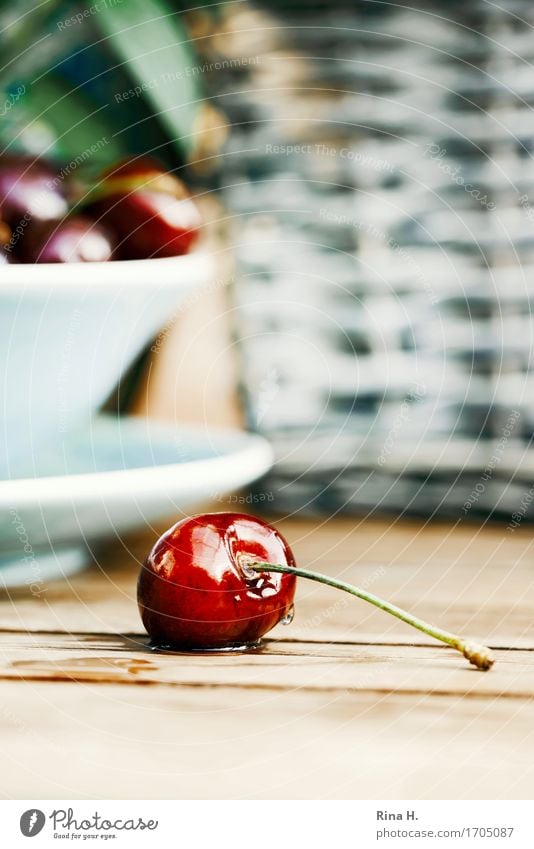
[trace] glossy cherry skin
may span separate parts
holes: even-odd
[[[190,650],[227,649],[254,645],[266,633],[291,612],[295,593],[296,577],[288,574],[262,573],[247,578],[239,563],[239,555],[249,555],[256,559],[295,567],[295,562],[290,548],[278,531],[261,520],[248,515],[232,513],[214,513],[194,516],[178,522],[159,539],[149,554],[141,571],[138,583],[138,602],[143,623],[154,644]]]
[[[154,161],[145,158],[130,162],[126,162],[106,175],[95,189],[95,201],[90,205],[91,213],[114,231],[118,238],[120,259],[137,259],[155,257],[169,257],[187,253],[198,237],[202,222],[198,209],[182,181],[174,175],[166,172]]]
[[[103,227],[86,217],[76,216],[59,223],[52,222],[47,224],[29,225],[27,234],[20,241],[17,246],[21,258],[24,262],[47,263],[91,262],[105,262],[112,259],[114,247],[111,237]]]
[[[22,220],[47,221],[56,221],[62,219],[67,212],[68,206],[62,190],[62,185],[56,173],[43,160],[33,160],[27,157],[18,157],[6,155],[0,157],[0,215],[14,229]]]

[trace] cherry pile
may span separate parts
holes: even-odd
[[[277,530],[260,519],[248,515],[228,512],[199,515],[184,519],[173,526],[156,542],[142,567],[138,583],[138,603],[141,616],[154,648],[169,650],[207,651],[244,650],[259,647],[262,636],[280,622],[289,624],[293,617],[293,604],[297,577],[307,578],[343,591],[366,601],[462,653],[469,662],[480,669],[488,670],[494,663],[490,650],[484,646],[441,629],[364,590],[336,578],[299,568],[288,544]]]
[[[42,263],[95,262],[177,256],[187,253],[198,237],[202,221],[197,207],[182,180],[165,170],[154,160],[144,157],[122,162],[102,173],[89,186],[78,179],[62,178],[62,172],[43,160],[36,160],[21,156],[3,155],[0,159],[0,263]]]

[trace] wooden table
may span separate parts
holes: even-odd
[[[363,603],[323,586],[301,580],[295,622],[272,632],[262,653],[234,655],[160,655],[148,650],[136,609],[135,586],[138,564],[155,537],[155,531],[96,550],[94,567],[67,583],[50,583],[39,599],[23,593],[4,596],[0,604],[1,674],[0,697],[1,796],[9,798],[532,798],[534,787],[534,613],[532,532],[523,526],[510,533],[504,527],[368,520],[280,521],[301,563],[367,586],[430,619],[488,641],[496,650],[497,664],[489,674],[471,669],[459,655]]]

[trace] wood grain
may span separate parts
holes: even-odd
[[[460,697],[291,690],[285,693],[232,688],[153,687],[35,682],[0,683],[0,741],[3,757],[0,792],[4,798],[225,798],[229,799],[272,798],[394,798],[532,798],[532,704],[524,700],[480,700]]]
[[[296,618],[292,626],[275,628],[261,652],[249,654],[163,654],[150,651],[138,617],[135,599],[136,573],[156,534],[135,536],[94,551],[95,566],[70,581],[50,583],[38,599],[19,591],[0,598],[0,742],[7,766],[0,777],[0,795],[6,798],[102,798],[531,798],[533,793],[534,607],[531,533],[521,528],[510,534],[504,527],[368,520],[301,521],[289,519],[278,523],[302,563],[361,584],[453,629],[459,629],[496,647],[497,664],[489,674],[475,671],[458,654],[360,602],[322,586],[300,581]]]
[[[485,697],[529,697],[534,689],[534,669],[531,652],[518,650],[497,651],[497,664],[490,674],[472,669],[457,652],[441,646],[411,646],[352,643],[308,643],[300,641],[266,640],[262,650],[251,653],[164,653],[151,651],[145,638],[91,635],[18,634],[0,637],[0,679],[10,679],[139,684],[154,684],[170,686],[223,687],[276,690],[339,690],[384,693],[392,692],[452,694]]]

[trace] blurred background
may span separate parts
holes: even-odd
[[[107,409],[202,425],[242,425],[267,437],[274,447],[275,465],[249,497],[281,513],[383,512],[494,518],[510,522],[532,518],[534,464],[530,445],[534,431],[531,294],[534,235],[533,5],[525,0],[511,0],[498,6],[485,2],[384,3],[373,0],[197,3],[192,11],[171,0],[100,0],[93,4],[49,2],[0,3],[0,25],[4,39],[0,80],[4,105],[0,134],[2,150],[74,162],[88,174],[125,157],[149,153],[188,182],[208,224],[204,238],[217,257],[217,274],[174,323],[146,348],[107,404]]]

